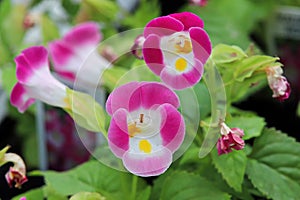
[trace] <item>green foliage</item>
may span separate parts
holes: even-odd
[[[68,103],[68,107],[63,109],[69,113],[78,125],[88,130],[96,132],[102,132],[106,137],[105,123],[106,119],[106,115],[101,105],[97,103],[94,99],[94,98],[87,94],[76,91],[69,89],[67,89],[67,95],[66,100]]]
[[[160,13],[160,7],[157,0],[150,0],[152,1],[146,0],[141,0],[139,3],[138,7],[134,12],[133,14],[127,13],[125,15],[121,23],[125,26],[127,26],[131,28],[143,28],[148,22],[154,18],[159,17]]]
[[[46,44],[50,41],[57,39],[60,37],[59,31],[57,26],[48,16],[44,15],[42,15],[41,18],[41,27],[43,38],[43,43]]]
[[[168,199],[177,200],[175,199],[182,200],[199,199],[200,196],[204,200],[211,200],[215,199],[224,200],[229,200],[231,196],[227,194],[216,188],[213,183],[198,175],[185,172],[175,172],[165,180],[163,184],[160,199],[165,200],[170,200]]]
[[[71,200],[105,200],[105,198],[98,193],[83,192],[79,192],[81,193],[78,193],[74,195],[69,199]]]
[[[246,168],[247,163],[247,159],[246,155],[244,151],[234,151],[228,154],[223,154],[225,155],[218,156],[216,149],[211,153],[212,159],[212,161],[214,165],[221,174],[228,184],[230,186],[238,192],[242,192],[242,185]]]
[[[35,189],[32,189],[25,193],[19,195],[13,198],[12,200],[20,200],[21,197],[26,197],[26,199],[31,199],[35,200],[34,199],[38,200],[39,199],[43,199],[44,197],[43,188],[39,188]]]
[[[244,134],[245,134],[243,138],[245,140],[251,139],[251,138],[260,136],[262,131],[266,124],[264,118],[255,115],[253,116],[246,116],[240,115],[242,116],[235,116],[226,121],[227,125],[231,127],[239,127],[239,128],[244,130]]]
[[[205,29],[209,34],[213,44],[214,45],[225,42],[232,45],[237,45],[245,49],[249,44],[251,40],[250,37],[250,33],[254,30],[255,26],[258,22],[266,17],[270,12],[270,8],[273,4],[268,7],[263,7],[266,9],[259,9],[261,8],[251,1],[247,0],[233,0],[229,1],[225,0],[210,0],[206,6],[202,8],[195,6],[187,6],[181,10],[190,11],[197,14],[204,20],[205,24]],[[252,13],[255,9],[255,15]]]
[[[300,144],[296,142],[294,138],[289,137],[274,129],[264,129],[262,136],[255,139],[252,152],[247,167],[247,174],[253,185],[266,196],[275,200],[296,199],[299,197],[300,183]]]

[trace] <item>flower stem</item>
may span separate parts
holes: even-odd
[[[132,181],[131,190],[130,200],[135,200],[137,190],[137,186],[138,178],[137,176],[133,175]]]
[[[206,156],[212,149],[216,143],[219,136],[220,131],[220,127],[215,125],[225,120],[226,112],[226,96],[225,87],[222,78],[217,69],[214,62],[210,59],[207,63],[205,68],[205,72],[203,78],[206,84],[210,94],[211,104],[211,121],[209,127],[209,128],[206,134],[199,152],[199,158],[202,158]]]

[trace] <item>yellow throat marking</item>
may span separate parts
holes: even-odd
[[[139,149],[144,152],[147,153],[151,153],[152,147],[150,143],[149,144],[148,140],[140,140],[139,145]]]

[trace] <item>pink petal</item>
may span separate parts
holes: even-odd
[[[48,59],[48,55],[47,51],[44,47],[40,46],[35,46],[28,48],[21,52],[21,54],[15,58],[16,66],[16,75],[18,80],[22,83],[28,82],[28,81],[34,74],[37,70],[44,70],[49,71]]]
[[[178,108],[180,104],[178,96],[173,91],[163,84],[155,82],[145,82],[136,90],[133,94],[131,98],[136,99],[140,98],[142,108],[149,109],[155,105],[160,105],[165,103],[169,103],[170,104],[176,108]]]
[[[85,22],[87,23],[83,23],[76,26],[69,32],[65,35],[63,39],[66,43],[74,48],[78,48],[80,46],[84,46],[89,45],[96,46],[100,41],[102,37],[99,31],[99,27],[97,23],[91,22]]]
[[[185,73],[179,74],[174,70],[176,69],[166,67],[161,73],[161,78],[164,83],[174,89],[180,90],[183,89],[190,87],[191,87],[200,81],[201,78],[203,73],[203,66],[201,62],[197,60],[195,60],[195,66],[189,71]]]
[[[54,64],[54,68],[57,70],[63,70],[64,65],[66,65],[68,61],[71,56],[74,56],[75,53],[72,50],[65,42],[58,40],[54,41],[49,43],[49,51],[52,58]]]
[[[176,13],[168,15],[180,21],[184,25],[184,29],[186,32],[189,28],[194,27],[198,27],[202,28],[204,27],[204,23],[202,19],[198,16],[192,13],[188,12],[184,12],[180,13]]]
[[[143,57],[147,65],[155,74],[159,76],[160,74],[160,73],[164,67],[164,63],[163,56],[162,52],[160,48],[160,39],[157,35],[153,35],[153,34],[146,38],[146,39],[144,42],[144,43],[142,51],[143,53]]]
[[[122,159],[125,167],[128,171],[136,175],[145,177],[154,176],[160,175],[168,169],[172,162],[172,153],[167,148],[163,148],[159,150],[149,154],[135,153],[129,151],[125,153]]]
[[[192,28],[190,28],[189,31],[192,43],[193,48],[194,56],[204,64],[205,64],[211,53],[212,48],[211,45],[210,39],[208,35],[203,29],[196,27]]]
[[[27,93],[25,88],[24,88],[22,84],[18,83],[14,86],[14,87],[11,94],[10,99],[11,104],[16,107],[17,107],[19,112],[22,113],[31,105],[35,102],[35,99],[30,97]]]
[[[107,112],[111,115],[120,108],[124,108],[130,112],[142,107],[148,109],[155,105],[159,105],[164,103],[168,103],[172,105],[177,108],[179,107],[179,100],[176,94],[166,86],[160,83],[154,82],[131,82],[121,86],[115,89],[109,96],[106,104],[106,108]]]
[[[163,104],[163,105],[159,107],[162,117],[162,118],[161,127],[160,133],[162,138],[163,144],[166,148],[167,148],[172,152],[174,152],[179,148],[183,141],[185,133],[185,125],[184,120],[182,116],[176,108],[169,104]]]
[[[139,106],[140,104],[140,100],[137,96],[136,99],[132,103],[131,101],[130,103],[132,94],[140,87],[140,83],[138,82],[130,82],[115,89],[109,96],[106,103],[106,111],[111,115],[120,108],[123,108],[129,111],[129,106],[134,107],[134,108]]]
[[[162,16],[164,17],[159,17],[152,20],[147,24],[144,30],[144,37],[146,38],[151,34],[155,34],[159,36],[171,35],[172,34],[179,31],[182,31],[184,28],[183,24],[178,20],[169,16]]]
[[[127,111],[124,109],[118,109],[114,114],[111,120],[110,126],[108,132],[108,142],[109,146],[112,151],[117,157],[121,158],[125,152],[129,149],[129,137],[128,133],[127,116]]]

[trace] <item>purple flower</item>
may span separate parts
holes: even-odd
[[[159,175],[166,171],[172,162],[172,155],[180,146],[183,141],[185,133],[185,125],[183,117],[177,110],[179,106],[179,100],[176,94],[166,86],[160,83],[150,82],[131,82],[115,89],[108,98],[106,105],[106,110],[112,117],[108,133],[108,140],[109,146],[112,151],[117,157],[121,158],[126,169],[130,172],[137,175],[146,177]]]
[[[160,76],[163,82],[175,89],[182,89],[191,87],[200,81],[203,73],[203,67],[211,53],[211,43],[209,37],[203,28],[204,25],[202,20],[195,14],[187,12],[182,12],[156,18],[150,21],[146,26],[143,34],[145,38],[143,49],[143,56],[145,61],[148,66],[156,75]]]
[[[268,67],[266,70],[267,75],[268,83],[273,93],[272,97],[278,99],[279,101],[283,101],[289,98],[291,92],[291,88],[289,83],[285,77],[281,75],[283,74],[283,72],[282,68],[280,66],[277,66],[273,67]]]
[[[230,129],[225,123],[222,123],[220,133],[221,131],[221,138],[219,138],[217,144],[218,154],[220,155],[230,153],[232,150],[233,149],[239,150],[243,149],[245,144],[243,139],[242,138],[244,135],[244,131],[238,128],[234,128]]]
[[[190,0],[190,2],[189,0],[190,4],[197,6],[203,7],[207,5],[207,1],[209,0]]]

